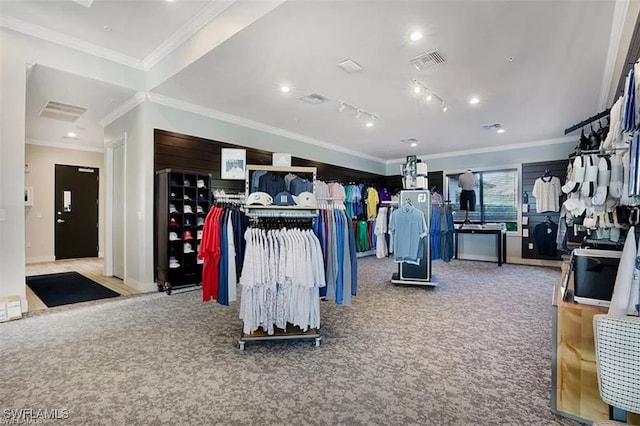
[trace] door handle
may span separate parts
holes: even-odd
[[[57,221],[57,223],[64,223],[65,221],[65,220],[58,218]]]

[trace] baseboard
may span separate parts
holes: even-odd
[[[507,257],[507,264],[514,264],[532,266],[555,267],[560,268],[562,261],[549,260],[539,259],[526,259],[518,257]],[[493,262],[497,263],[497,257],[493,256],[481,256],[475,255],[473,256],[458,257],[461,260],[482,261]]]
[[[39,257],[27,257],[26,260],[26,264],[42,263],[47,262],[52,262],[56,260],[54,256],[41,256]]]
[[[98,258],[104,258],[104,252],[100,251],[98,254]]]
[[[125,276],[125,279],[123,280],[124,284],[137,290],[143,293],[153,292],[157,291],[157,286],[155,282],[145,283]]]

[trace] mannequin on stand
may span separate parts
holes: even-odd
[[[475,189],[478,185],[478,181],[476,175],[469,169],[468,169],[458,177],[458,185],[462,190],[460,196],[460,209],[466,212],[464,221],[465,225],[471,223],[469,216],[469,211],[475,211],[476,197]]]

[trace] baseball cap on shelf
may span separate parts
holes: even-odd
[[[178,211],[175,206],[174,204],[170,204],[169,209],[169,213],[178,213]]]
[[[189,232],[188,230],[183,232],[183,239],[186,240],[192,240],[193,238],[193,237],[190,231]]]
[[[205,184],[203,179],[198,179],[197,182],[197,188],[206,188]]]
[[[283,191],[279,193],[274,197],[273,201],[275,205],[284,206],[291,206],[295,205],[295,202],[292,196],[289,192]]]
[[[203,232],[202,230],[198,230],[197,233],[197,239],[200,240],[202,239]]]
[[[203,217],[199,217],[197,221],[197,226],[203,226],[204,224],[204,219]]]
[[[318,204],[316,198],[314,194],[310,192],[301,192],[298,196],[294,196],[295,203],[299,206],[304,207],[317,207]]]
[[[186,193],[184,196],[184,200],[191,200],[191,199]]]
[[[193,213],[192,207],[190,205],[186,205],[185,204],[183,213]]]
[[[171,179],[170,184],[173,186],[178,186],[177,181],[175,179]]]
[[[169,235],[169,240],[171,241],[175,241],[179,240],[179,238],[176,232],[170,232]]]
[[[197,258],[197,264],[204,264],[204,259]]]
[[[173,227],[177,227],[178,225],[178,224],[175,218],[171,218],[169,222],[169,225]]]
[[[183,252],[187,254],[190,253],[194,253],[194,251],[190,243],[184,243],[184,247]]]
[[[191,185],[190,181],[187,179],[185,179],[184,182],[184,186],[186,187],[190,187]]]
[[[202,206],[200,205],[198,205],[197,208],[197,213],[204,213],[204,210]]]
[[[190,219],[186,218],[184,222],[184,226],[192,226],[191,221]]]
[[[198,200],[201,201],[205,201],[205,194],[203,193],[199,193],[198,196]]]
[[[256,204],[265,206],[273,204],[273,198],[268,194],[264,192],[255,192],[250,194],[247,200],[247,205],[254,205]]]
[[[180,264],[177,259],[173,256],[171,256],[169,260],[169,267],[173,269],[181,267],[180,266]]]
[[[175,192],[171,192],[171,198],[175,198],[176,197],[176,193]]]

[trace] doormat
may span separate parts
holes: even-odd
[[[92,280],[76,272],[67,272],[63,273],[59,273],[25,277],[28,287],[49,307],[52,307],[120,296],[120,294],[115,292]]]

